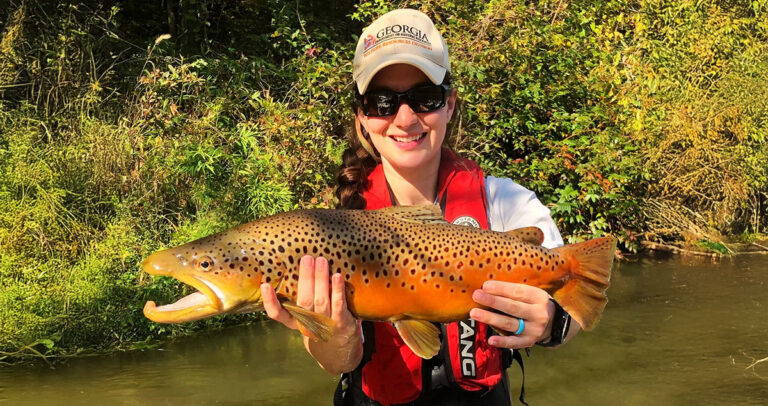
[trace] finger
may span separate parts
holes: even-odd
[[[528,320],[544,321],[549,319],[544,306],[549,304],[549,300],[543,303],[530,304],[501,296],[491,295],[482,290],[477,290],[472,293],[472,298],[476,303],[499,311],[507,315],[522,318]]]
[[[475,302],[481,305],[498,310],[506,314],[527,319],[534,319],[538,314],[536,311],[536,305],[531,304],[508,298],[487,293],[483,290],[477,290],[473,292],[472,298]]]
[[[280,304],[278,299],[272,286],[267,283],[263,283],[261,286],[261,292],[264,308],[268,316],[269,317],[293,329],[297,329],[296,321]]]
[[[357,321],[352,315],[347,306],[344,280],[341,274],[335,274],[331,276],[332,288],[332,312],[331,317],[337,324],[337,328],[345,330],[344,334],[356,334],[359,330]]]
[[[470,310],[469,315],[472,319],[489,325],[498,330],[507,331],[505,332],[514,333],[520,327],[520,323],[517,317],[513,317],[505,314],[496,313],[489,310],[475,308],[475,309]],[[531,323],[527,323],[521,335],[524,334],[529,333],[532,328]]]
[[[315,258],[314,275],[314,312],[326,315],[330,315],[329,296],[329,272],[328,261],[322,257]]]
[[[532,304],[542,303],[548,301],[549,297],[546,291],[536,287],[522,284],[489,280],[483,284],[482,290],[492,295],[501,296]]]
[[[536,342],[535,338],[531,336],[492,336],[488,338],[488,343],[492,346],[502,348],[519,349],[528,348],[534,346]]]
[[[517,332],[520,326],[520,323],[517,317],[496,313],[488,310],[475,308],[470,311],[470,316],[473,320],[490,325],[497,330],[507,332],[511,334]],[[540,336],[544,327],[544,323],[524,319],[525,323],[523,331],[518,336],[532,336],[536,338]]]
[[[300,259],[297,299],[297,305],[307,310],[313,311],[314,301],[314,264],[315,260],[311,255],[306,255]]]

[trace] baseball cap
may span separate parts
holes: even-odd
[[[446,73],[450,71],[450,65],[448,52],[444,39],[429,17],[420,11],[412,9],[398,9],[385,14],[380,17],[364,30],[358,41],[353,66],[353,76],[360,94],[364,94],[376,73],[387,66],[400,63],[412,65],[421,70],[433,83],[438,84],[442,83]]]

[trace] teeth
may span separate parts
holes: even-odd
[[[392,137],[398,142],[408,142],[415,141],[421,138],[427,134],[425,133],[424,133],[416,135],[403,137],[396,136]]]

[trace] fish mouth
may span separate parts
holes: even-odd
[[[225,313],[222,300],[219,296],[220,290],[213,284],[193,275],[176,275],[155,265],[151,260],[151,256],[143,263],[143,270],[149,274],[161,276],[170,276],[198,290],[197,292],[185,296],[173,303],[159,306],[153,301],[148,301],[143,308],[144,315],[152,321],[160,323],[178,323],[192,321],[219,314]]]

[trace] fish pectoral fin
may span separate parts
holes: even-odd
[[[231,311],[231,313],[240,314],[245,313],[260,312],[265,310],[263,304],[260,300],[258,303],[247,303],[242,305]]]
[[[525,227],[516,229],[508,231],[507,230],[507,234],[514,236],[521,239],[526,242],[535,245],[542,245],[544,238],[544,233],[540,228],[536,227]]]
[[[394,206],[378,209],[377,211],[394,216],[404,221],[425,224],[448,224],[448,222],[443,218],[441,209],[438,205],[428,204],[427,205],[409,206]]]
[[[430,322],[425,320],[408,319],[404,319],[393,322],[400,336],[408,347],[417,355],[424,359],[429,359],[435,356],[438,352],[440,348],[439,329]]]
[[[315,340],[328,341],[333,334],[334,324],[333,319],[315,312],[309,311],[289,302],[285,302],[281,305],[296,319],[299,330],[302,334]]]

